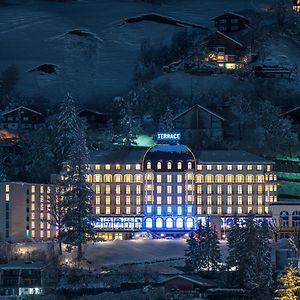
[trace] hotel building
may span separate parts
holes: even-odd
[[[201,151],[193,153],[187,146],[175,144],[159,144],[147,149],[143,149],[103,151],[92,154],[87,179],[93,186],[95,193],[93,204],[98,220],[95,225],[99,235],[107,239],[118,238],[123,239],[131,238],[134,232],[145,231],[154,235],[166,235],[181,236],[195,228],[199,221],[205,221],[208,217],[219,233],[225,233],[227,228],[232,223],[234,214],[238,215],[241,219],[250,212],[256,214],[258,219],[271,218],[270,204],[277,202],[277,178],[273,168],[274,163],[252,154],[242,151]],[[55,236],[55,229],[49,222],[51,217],[49,204],[46,199],[51,195],[54,187],[49,185],[21,183],[2,183],[0,189],[0,223],[0,235],[2,239],[11,240],[21,240],[27,237],[38,239],[47,239]]]

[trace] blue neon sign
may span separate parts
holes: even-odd
[[[181,139],[181,135],[180,133],[172,132],[168,132],[166,133],[157,133],[157,140],[162,141],[179,141]]]

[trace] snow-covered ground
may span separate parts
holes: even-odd
[[[84,100],[91,99],[102,102],[127,91],[131,84],[132,72],[137,59],[141,42],[147,38],[155,44],[168,43],[173,33],[181,29],[177,27],[146,22],[119,26],[124,18],[152,12],[168,16],[188,22],[192,22],[212,28],[211,18],[226,11],[239,11],[245,9],[263,9],[271,0],[243,0],[235,1],[217,0],[213,1],[209,0],[165,0],[162,5],[153,5],[133,0],[84,0],[72,3],[51,2],[40,0],[17,1],[21,4],[1,7],[0,12],[0,71],[12,63],[18,64],[21,72],[18,90],[24,94],[41,94],[57,101],[67,90]],[[63,34],[73,29],[84,29],[94,33],[100,42],[90,41],[84,46],[84,38],[73,39]],[[60,66],[58,73],[50,75],[26,72],[44,63],[53,63]]]

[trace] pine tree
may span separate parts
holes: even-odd
[[[281,276],[279,280],[280,286],[280,290],[279,288],[276,292],[277,296],[273,299],[276,300],[297,300],[299,299],[296,293],[300,288],[300,278],[296,275],[296,271],[292,266],[288,266],[286,270],[286,273]]]
[[[174,131],[175,128],[173,122],[173,115],[171,110],[168,105],[166,112],[160,117],[159,126],[159,131],[166,132],[170,132]]]
[[[78,133],[83,126],[83,124],[78,114],[75,102],[72,96],[68,93],[64,99],[60,107],[60,111],[57,115],[54,121],[55,123],[53,124],[55,135],[55,147],[54,151],[56,156],[57,164],[60,165],[68,159],[71,147],[77,139]]]
[[[231,228],[230,229],[228,237],[228,250],[229,254],[227,258],[227,264],[229,269],[237,267],[239,263],[241,255],[242,255],[240,241],[241,229],[239,225],[237,215],[234,215],[234,220]]]
[[[195,236],[195,232],[191,232],[189,235],[189,239],[187,241],[188,247],[189,248],[185,250],[185,258],[186,256],[185,264],[186,268],[191,271],[195,271],[197,268],[197,258],[198,246],[198,242]]]
[[[66,210],[63,219],[63,223],[65,230],[63,237],[63,241],[68,245],[68,250],[71,250],[74,246],[77,247],[77,258],[82,259],[82,245],[86,243],[89,240],[94,239],[95,233],[93,224],[96,220],[93,211],[92,203],[93,193],[91,185],[86,180],[88,173],[88,153],[84,136],[81,130],[78,134],[77,138],[72,146],[70,150],[69,159],[66,168],[64,184],[63,205],[64,209]]]

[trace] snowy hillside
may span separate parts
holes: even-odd
[[[249,8],[254,9],[263,8],[270,0],[259,1],[253,0],[233,0],[229,1],[219,0],[214,1],[208,0],[165,0],[162,5],[153,5],[133,0],[87,0],[71,3],[50,2],[39,0],[30,1],[11,1],[19,4],[0,7],[0,72],[13,62],[20,67],[20,79],[16,89],[23,94],[30,95],[41,94],[57,102],[68,90],[83,101],[93,101],[102,102],[120,94],[127,92],[132,81],[132,72],[137,60],[141,42],[146,39],[157,45],[169,42],[171,35],[181,29],[179,27],[145,21],[139,23],[120,25],[127,18],[149,13],[154,13],[174,18],[182,21],[195,23],[207,27],[212,28],[211,18],[225,11],[238,11]],[[57,66],[57,71],[53,73],[33,72],[27,72],[43,64],[53,64]],[[69,34],[76,29],[78,34]]]

